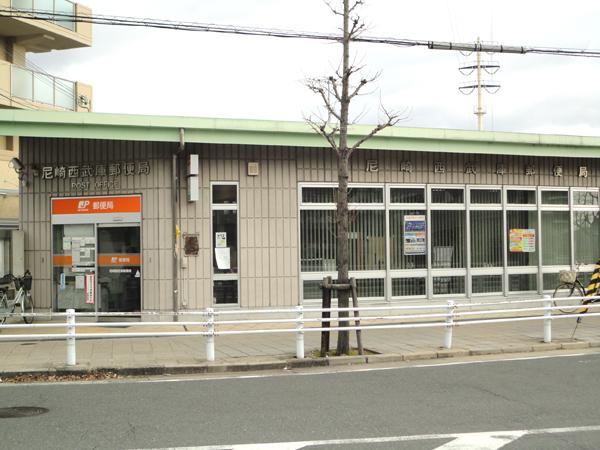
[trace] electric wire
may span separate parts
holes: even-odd
[[[337,34],[241,26],[185,22],[162,19],[140,18],[93,14],[75,14],[58,12],[34,10],[24,10],[2,7],[0,11],[0,17],[12,17],[36,20],[71,21],[81,23],[135,27],[142,27],[186,31],[219,33],[243,35],[286,38],[298,38],[339,42],[344,38]],[[449,50],[520,54],[534,54],[577,57],[600,58],[600,50],[592,50],[573,48],[523,46],[489,45],[475,43],[455,43],[446,41],[419,40],[388,37],[359,36],[351,39],[355,42],[378,44],[385,44],[403,47],[426,47],[432,50]]]

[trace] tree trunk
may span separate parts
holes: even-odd
[[[348,194],[349,164],[350,154],[347,139],[349,108],[349,80],[350,76],[349,53],[350,38],[349,31],[349,0],[343,0],[343,50],[342,73],[342,89],[340,105],[340,127],[338,161],[338,180],[337,225],[337,255],[338,283],[349,283],[349,273],[348,208]],[[350,354],[349,331],[339,331],[336,351],[337,355]],[[349,290],[338,290],[338,308],[348,308]],[[339,317],[345,318],[349,317],[348,312],[339,312]],[[349,322],[339,322],[339,327],[347,327]]]
[[[338,279],[337,283],[341,284],[345,284],[349,282],[349,250],[348,227],[349,223],[348,216],[348,196],[349,158],[346,153],[345,157],[340,156],[338,163],[338,179],[339,185],[338,192],[337,215],[337,255]],[[350,354],[349,331],[339,331],[336,349],[336,355],[344,355]],[[349,304],[349,290],[341,289],[337,291],[339,308],[348,308]],[[341,311],[337,314],[342,318],[350,317],[348,311]],[[339,327],[347,327],[349,322],[339,322]]]

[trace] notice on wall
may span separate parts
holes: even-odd
[[[85,304],[94,304],[95,300],[95,273],[85,273]]]
[[[426,215],[404,215],[404,226],[403,245],[404,255],[425,255],[427,250],[426,241]]]
[[[84,289],[85,287],[85,277],[82,275],[78,275],[76,276],[75,277],[75,289]]]
[[[223,248],[227,247],[227,233],[225,232],[216,232],[215,235],[215,247],[218,248]]]
[[[66,251],[70,251],[71,249],[71,241],[72,243],[71,237],[63,237],[63,250]]]
[[[218,269],[225,270],[230,270],[230,248],[215,248],[215,257]]]
[[[536,236],[535,229],[510,229],[509,236],[509,251],[516,253],[531,253],[535,252],[536,242]]]

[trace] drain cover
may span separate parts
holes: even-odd
[[[18,418],[35,416],[43,414],[48,412],[50,410],[40,407],[36,407],[20,406],[17,407],[0,408],[0,419],[7,418]]]

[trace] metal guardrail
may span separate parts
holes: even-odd
[[[76,313],[72,308],[63,313],[10,314],[17,319],[24,316],[43,317],[64,317],[67,323],[0,324],[0,331],[8,329],[65,328],[65,333],[0,335],[0,341],[31,341],[65,339],[67,346],[66,365],[76,366],[76,339],[87,339],[196,336],[206,337],[206,359],[210,362],[215,361],[215,337],[229,335],[292,333],[296,334],[296,358],[304,359],[304,334],[308,332],[427,328],[445,327],[443,347],[451,350],[454,328],[461,326],[543,320],[543,340],[546,344],[552,341],[552,320],[587,316],[600,316],[600,312],[592,312],[600,307],[600,303],[568,307],[587,308],[588,312],[556,315],[552,313],[566,306],[552,306],[556,302],[586,299],[600,299],[600,297],[574,297],[557,299],[546,296],[540,299],[494,302],[494,305],[509,305],[509,308],[472,310],[479,307],[489,307],[490,303],[459,303],[449,300],[446,305],[420,305],[370,306],[355,308],[317,308],[298,306],[294,308],[283,308],[263,310],[233,311],[216,310],[211,308],[199,311],[189,311],[178,313],[156,312],[126,313]],[[77,329],[102,326],[111,328],[123,326],[124,322],[77,322],[76,318],[95,317],[100,315],[104,317],[153,316],[202,316],[204,320],[141,322],[125,322],[133,327],[190,326],[204,327],[205,331],[167,331],[100,333],[76,333]],[[356,311],[377,313],[377,311],[409,311],[407,314],[365,316],[361,318],[351,317],[306,317],[307,314],[327,312],[339,313]],[[291,324],[293,328],[275,328],[218,330],[217,327],[225,325],[254,325],[258,324]],[[218,320],[219,316],[223,317],[242,314],[248,316],[260,314],[295,315],[287,318]],[[536,304],[541,302],[541,306],[523,307],[513,307],[513,305]],[[329,323],[338,322],[338,326],[322,327],[324,322]],[[339,322],[355,322],[355,325],[339,326]],[[398,323],[377,324],[381,321],[405,321]],[[508,314],[513,316],[496,318],[492,316]],[[362,325],[361,321],[376,322]],[[433,310],[442,310],[443,312],[429,312]],[[305,324],[316,324],[306,328]],[[482,314],[487,317],[477,319]],[[425,312],[414,313],[421,310]]]

